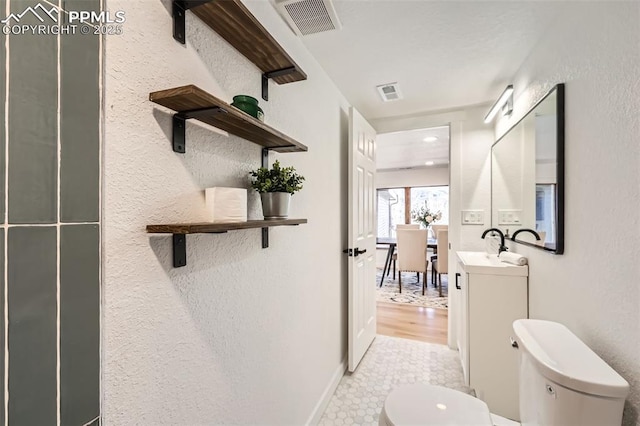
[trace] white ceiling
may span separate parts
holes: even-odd
[[[565,2],[507,1],[333,0],[343,29],[301,37],[303,42],[351,103],[368,119],[391,117],[479,104],[494,101],[501,93]],[[382,103],[375,86],[397,81],[405,99]]]
[[[392,133],[379,134],[376,139],[377,148],[376,165],[377,170],[393,170],[413,168],[444,167],[448,167],[449,159],[449,126],[442,126],[433,128]],[[423,140],[430,136],[438,137],[437,141],[429,142]],[[434,165],[428,166],[424,163],[428,161],[433,161]]]

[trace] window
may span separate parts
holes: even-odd
[[[411,210],[419,208],[426,202],[429,209],[442,212],[442,219],[436,223],[441,224],[449,224],[449,186],[432,186],[429,187],[395,188],[377,189],[377,215],[378,221],[377,236],[382,238],[387,237],[396,238],[396,225],[399,224],[411,223],[410,214]],[[405,194],[410,198],[405,200]]]
[[[556,184],[536,184],[536,224],[535,229],[543,239],[543,244],[555,244],[556,226],[554,214],[556,207],[555,203],[557,195],[556,194]]]
[[[449,223],[449,186],[432,186],[430,187],[415,187],[411,188],[411,205],[410,210],[416,210],[425,205],[432,211],[442,211],[442,219],[436,223],[445,225]]]
[[[396,237],[395,230],[396,224],[405,224],[405,192],[404,188],[393,188],[389,189],[377,189],[377,204],[378,208],[377,215],[378,220],[377,237]]]

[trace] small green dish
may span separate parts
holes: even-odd
[[[237,95],[233,97],[233,101],[231,105],[252,116],[263,122],[264,120],[264,114],[262,110],[258,105],[258,100],[250,96],[246,95]]]

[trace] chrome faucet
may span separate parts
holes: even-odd
[[[528,232],[532,234],[533,234],[536,239],[537,240],[541,240],[541,239],[538,233],[535,231],[531,229],[526,228],[522,228],[514,232],[511,238],[512,241],[516,241],[516,239],[515,239],[518,234],[522,232]]]
[[[498,255],[502,252],[507,251],[508,249],[505,245],[505,238],[503,233],[500,229],[496,228],[490,228],[486,230],[482,234],[481,238],[484,239],[486,235],[490,232],[497,232],[499,234],[501,242],[498,251]],[[491,234],[494,235],[493,233]]]

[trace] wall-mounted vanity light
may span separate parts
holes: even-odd
[[[498,112],[502,109],[503,115],[507,115],[511,113],[513,109],[513,85],[508,85],[500,97],[492,107],[484,119],[484,123],[490,123]]]

